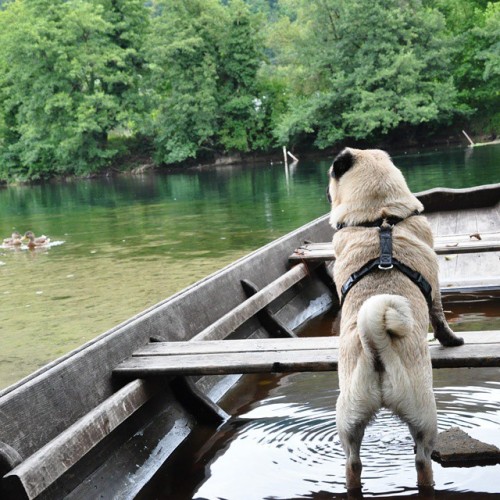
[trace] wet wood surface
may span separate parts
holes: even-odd
[[[452,235],[440,237],[436,238],[434,249],[438,255],[444,255],[470,253],[495,252],[500,251],[500,232],[484,233],[481,235],[478,233],[472,233],[469,235],[462,235],[458,236]],[[290,257],[290,261],[322,261],[335,259],[331,242],[317,243],[306,244],[296,249]],[[482,239],[477,239],[478,235]]]
[[[273,372],[278,373],[302,371],[333,371],[337,369],[338,357],[338,337],[312,337],[291,339],[254,339],[198,342],[152,343],[136,351],[133,356],[120,364],[114,371],[116,376],[141,377],[175,374],[194,375]],[[500,367],[500,331],[458,333],[465,338],[466,344],[459,347],[445,348],[434,342],[430,344],[431,357],[434,368],[473,367]]]

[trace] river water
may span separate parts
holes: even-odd
[[[166,175],[125,176],[52,183],[32,186],[12,186],[0,189],[0,238],[5,238],[15,230],[22,232],[29,230],[50,236],[52,247],[33,251],[0,249],[0,388],[5,387],[45,364],[238,258],[325,213],[329,209],[325,198],[326,174],[332,158],[320,161],[303,161],[287,169],[280,163],[203,169]],[[440,186],[463,187],[500,181],[500,145],[468,149],[452,149],[395,157],[395,163],[402,168],[413,192]]]

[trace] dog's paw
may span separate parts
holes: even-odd
[[[464,344],[464,338],[456,336],[451,329],[447,328],[445,329],[441,329],[435,332],[435,337],[443,346],[448,347],[453,347],[460,346]]]

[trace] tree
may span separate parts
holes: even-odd
[[[423,7],[419,0],[398,1],[362,0],[355,2],[344,0],[316,0],[310,3],[303,0],[287,0],[287,8],[294,8],[295,20],[285,19],[278,28],[283,30],[283,25],[289,25],[288,33],[293,33],[292,44],[278,50],[278,61],[288,69],[292,84],[289,100],[289,108],[276,132],[282,143],[292,142],[305,134],[312,134],[318,147],[325,147],[346,137],[361,139],[384,134],[400,126],[415,125],[450,118],[455,110],[456,89],[449,75],[448,56],[450,48],[445,38],[440,35],[444,27],[444,17],[438,11]]]
[[[242,0],[232,0],[229,5],[229,23],[219,44],[218,97],[219,108],[221,112],[219,120],[218,141],[223,147],[225,151],[239,151],[246,152],[252,149],[258,149],[262,140],[266,136],[265,125],[266,108],[269,97],[260,93],[257,75],[263,60],[263,41],[259,33],[259,26],[257,22],[257,17],[251,14],[248,8]]]
[[[458,102],[465,115],[469,117],[473,130],[478,132],[487,130],[496,131],[500,126],[500,116],[497,112],[500,103],[498,90],[499,84],[497,69],[499,61],[498,54],[500,50],[499,41],[500,34],[499,17],[499,2],[490,3],[486,0],[436,0],[432,2],[445,16],[448,34],[454,41],[454,47],[451,60],[451,73],[458,91]]]
[[[131,95],[137,91],[137,66],[131,65],[131,60],[137,61],[138,39],[111,18],[125,13],[116,2],[75,0],[18,0],[7,7],[0,15],[0,60],[4,62],[0,67],[0,112],[4,125],[0,147],[2,163],[1,178],[15,177],[35,179],[59,173],[86,173],[98,170],[118,152],[107,145],[107,135],[115,126],[127,124],[128,113],[124,105],[131,102]],[[126,7],[129,11],[134,6],[139,20],[134,28],[142,30],[147,18],[143,15],[140,1],[131,0]]]
[[[217,48],[226,18],[226,10],[215,0],[188,0],[181,2],[173,0],[159,0],[153,3],[153,14],[151,35],[147,43],[147,56],[150,66],[150,78],[147,85],[151,90],[152,111],[148,121],[144,125],[145,133],[153,137],[157,162],[173,163],[196,157],[203,151],[213,151],[216,126],[217,110]]]
[[[242,0],[233,0],[225,6],[216,0],[188,0],[181,2],[170,0],[158,0],[153,7],[152,33],[148,45],[148,56],[151,66],[151,81],[149,85],[152,90],[153,102],[150,127],[145,126],[146,132],[154,138],[157,161],[168,163],[180,162],[190,158],[212,157],[217,154],[228,152],[243,152],[268,147],[271,136],[270,125],[270,105],[272,93],[262,94],[270,87],[267,82],[259,87],[258,70],[263,59],[263,42],[259,34],[259,16],[252,13]]]

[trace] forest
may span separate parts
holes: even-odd
[[[158,167],[206,164],[225,157],[270,154],[283,146],[300,151],[328,150],[347,143],[356,145],[417,144],[452,133],[458,136],[462,127],[481,137],[495,137],[500,129],[500,2],[479,0],[31,0],[0,0],[0,182],[24,182],[69,175],[86,176],[113,169],[131,168],[146,159]]]

